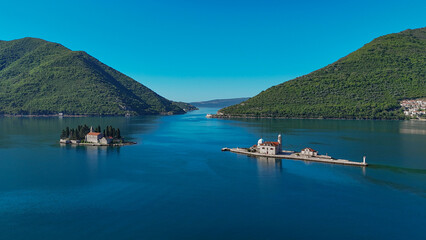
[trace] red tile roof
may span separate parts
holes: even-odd
[[[279,143],[277,142],[265,142],[262,144],[260,145],[269,146],[279,146]]]
[[[317,152],[317,151],[311,148],[306,148],[302,149],[302,151],[306,149],[308,149],[308,151],[313,152]]]
[[[86,135],[97,136],[101,134],[102,133],[94,132],[90,132]]]

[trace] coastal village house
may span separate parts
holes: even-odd
[[[311,157],[316,156],[318,155],[318,151],[315,150],[311,148],[305,148],[301,150],[300,154],[305,156],[309,156]]]
[[[258,140],[257,149],[258,152],[264,154],[274,155],[278,154],[282,152],[282,139],[281,135],[282,134],[278,135],[278,139],[277,142],[264,142],[264,140],[262,138]]]
[[[108,144],[109,144],[112,142],[112,138],[110,137],[105,137],[102,133],[93,131],[93,127],[91,127],[90,131],[86,136],[85,138],[86,142],[91,143]]]

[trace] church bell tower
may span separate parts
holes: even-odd
[[[282,137],[280,133],[278,136],[279,150],[282,151]]]

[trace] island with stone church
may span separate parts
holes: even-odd
[[[91,127],[90,128],[86,125],[78,125],[76,129],[67,127],[63,129],[60,138],[60,143],[65,144],[93,146],[117,146],[132,145],[137,143],[135,142],[126,141],[122,136],[119,128],[116,129],[111,126],[107,126],[104,130],[99,126],[95,128]]]
[[[362,162],[358,162],[341,159],[337,159],[327,155],[319,155],[317,151],[311,148],[307,147],[303,149],[299,152],[287,150],[282,150],[282,137],[280,133],[276,142],[272,141],[264,141],[261,137],[258,141],[258,143],[248,148],[222,148],[222,151],[229,151],[235,153],[258,157],[265,157],[285,159],[299,160],[317,162],[337,164],[357,166],[369,166],[366,162],[366,157],[364,156]]]

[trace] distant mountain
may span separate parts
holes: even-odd
[[[186,112],[195,111],[193,110],[198,110],[198,108],[189,103],[181,102],[173,102],[173,104],[179,107],[185,111]]]
[[[221,109],[219,113],[225,116],[238,117],[277,117],[300,118],[336,118],[359,119],[403,119],[404,116],[399,104],[399,100],[426,97],[426,27],[387,35],[375,39],[358,50],[325,67],[306,75],[270,88],[262,92],[256,96],[240,104]]]
[[[0,41],[0,114],[55,114],[61,112],[65,114],[104,115],[123,115],[127,113],[133,115],[158,114],[179,114],[185,112],[182,108],[129,77],[102,63],[93,57],[82,51],[72,51],[59,44],[35,38],[24,38],[10,41]]]
[[[238,104],[249,99],[250,98],[235,98],[231,99],[218,99],[206,101],[196,102],[192,102],[191,104],[197,107],[204,107],[217,108],[221,108],[233,105]]]

